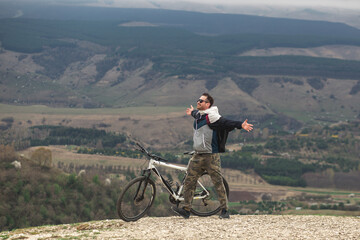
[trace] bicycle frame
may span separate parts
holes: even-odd
[[[177,192],[173,190],[169,183],[164,179],[156,167],[156,165],[174,169],[186,172],[188,167],[184,167],[164,162],[150,158],[148,167],[144,172],[143,176],[144,175],[148,172],[148,176],[146,177],[150,177],[152,171],[155,173],[158,178],[165,186],[168,191],[177,202],[185,201],[184,200],[184,199],[181,195],[184,185],[183,181],[177,190]],[[194,195],[193,199],[203,199],[209,196],[210,194],[200,181],[198,180],[197,182],[201,187],[203,191],[201,195]]]

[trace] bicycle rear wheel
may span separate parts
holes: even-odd
[[[195,215],[200,216],[210,216],[215,214],[219,212],[220,210],[220,204],[217,192],[209,174],[205,172],[199,179],[200,183],[204,186],[209,193],[209,196],[204,199],[193,199],[191,212]],[[201,186],[197,183],[194,196],[200,196],[206,194]],[[223,181],[227,197],[229,196],[229,188],[228,184],[224,178],[223,177]]]
[[[127,222],[131,221],[135,221],[139,219],[145,215],[152,205],[154,201],[156,193],[155,183],[151,179],[144,177],[146,176],[142,176],[136,178],[129,182],[127,186],[124,189],[119,198],[117,202],[117,212],[120,218]]]

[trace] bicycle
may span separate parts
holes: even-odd
[[[154,181],[150,177],[152,173],[154,173],[169,193],[169,201],[178,206],[185,200],[182,193],[184,186],[184,180],[186,176],[187,167],[180,166],[166,162],[168,161],[149,152],[143,147],[137,143],[140,152],[144,153],[147,157],[149,161],[148,168],[142,171],[142,175],[130,181],[125,187],[117,201],[117,212],[120,218],[127,222],[136,221],[144,216],[152,206],[154,202],[156,194],[156,186]],[[217,194],[210,177],[206,171],[198,180],[192,204],[191,214],[204,217],[214,215],[220,211],[220,205]],[[173,188],[173,184],[163,177],[156,167],[157,165],[178,170],[185,172],[185,175],[180,184],[176,181],[176,188]],[[223,181],[227,196],[229,198],[229,187],[227,182],[223,177]]]

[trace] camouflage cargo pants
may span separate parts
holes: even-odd
[[[210,176],[216,190],[220,203],[220,207],[228,209],[226,193],[222,178],[221,172],[220,153],[211,153],[209,154],[195,154],[190,160],[188,166],[187,175],[185,179],[184,186],[184,204],[183,208],[187,210],[191,209],[192,200],[193,198],[196,185],[198,179],[206,170]]]

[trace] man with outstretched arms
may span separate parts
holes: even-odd
[[[185,111],[187,115],[194,117],[194,126],[193,147],[195,152],[192,158],[190,159],[184,185],[184,204],[183,208],[172,207],[172,209],[178,214],[186,219],[190,217],[190,211],[196,185],[198,178],[206,171],[208,172],[213,182],[220,201],[221,213],[219,217],[222,218],[229,218],[228,207],[228,203],[225,188],[222,179],[220,157],[219,153],[225,152],[225,146],[227,138],[229,132],[235,129],[243,129],[249,132],[253,129],[253,125],[248,123],[246,118],[245,122],[229,120],[223,117],[218,113],[218,108],[213,106],[214,100],[208,93],[203,93],[197,102],[197,110],[194,110],[193,105]]]

